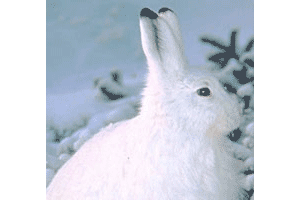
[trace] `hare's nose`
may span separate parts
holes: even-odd
[[[238,102],[242,110],[245,106],[245,102],[242,100],[244,99],[238,98]]]

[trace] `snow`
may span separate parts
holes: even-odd
[[[162,7],[166,6],[171,8],[178,14],[181,24],[187,57],[191,65],[201,65],[206,64],[206,56],[210,53],[212,48],[199,42],[199,36],[212,35],[226,41],[231,29],[236,27],[240,30],[238,40],[243,47],[253,34],[254,25],[253,18],[253,1],[239,0],[230,0],[218,1],[214,0],[192,1],[162,1],[156,0],[148,1],[144,0],[108,1],[91,0],[87,1],[72,1],[68,0],[60,1],[48,0],[47,5],[47,37],[46,41],[47,49],[47,63],[46,130],[46,161],[46,177],[48,185],[57,171],[81,146],[85,142],[102,128],[112,123],[123,120],[132,118],[138,114],[142,89],[145,83],[146,64],[141,45],[138,19],[140,10],[145,6],[157,11]],[[116,100],[111,100],[101,93],[101,88],[106,88],[106,90],[115,94],[122,94],[123,98]],[[240,96],[253,94],[253,85],[245,85],[238,90]],[[245,119],[246,133],[253,137],[253,117]],[[116,83],[111,77],[110,73],[116,70],[121,74],[121,84]],[[243,141],[248,144],[250,139],[245,137]],[[253,107],[253,97],[249,105]],[[238,66],[233,62],[232,67]],[[254,72],[249,72],[252,77]],[[232,76],[228,78],[233,81]],[[250,110],[249,115],[254,112]]]
[[[246,95],[250,96],[254,91],[254,89],[251,83],[248,83],[246,84],[242,86],[241,86],[237,92],[238,95],[242,97],[246,96]]]

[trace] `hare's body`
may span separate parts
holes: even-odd
[[[239,187],[238,166],[235,160],[227,155],[224,151],[227,147],[225,140],[219,141],[197,135],[197,133],[178,131],[181,129],[175,124],[170,124],[164,128],[155,128],[159,124],[168,123],[163,121],[144,121],[141,116],[132,120],[107,128],[85,144],[80,150],[59,172],[51,184],[48,188],[48,200],[53,199],[60,199],[64,200],[71,199],[124,199],[128,200],[141,199],[186,199],[190,200],[197,199],[238,199],[239,191]]]
[[[233,200],[239,199],[242,192],[240,185],[242,176],[238,174],[240,169],[239,162],[232,157],[232,143],[226,138],[226,134],[238,127],[240,120],[240,115],[238,102],[235,96],[227,94],[217,80],[206,74],[192,75],[187,66],[177,19],[174,13],[168,9],[161,9],[158,16],[148,9],[143,9],[141,13],[141,29],[143,48],[149,64],[149,73],[140,115],[133,119],[115,124],[106,128],[89,140],[59,171],[47,190],[47,200],[89,199],[118,200],[116,199],[129,200],[177,199],[196,200],[204,199],[216,200],[220,199]]]

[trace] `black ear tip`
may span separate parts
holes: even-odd
[[[168,8],[164,7],[162,8],[157,12],[160,13],[167,12],[168,11],[172,12],[174,11]]]
[[[148,8],[143,8],[140,13],[140,17],[147,17],[151,19],[155,19],[159,16],[157,14]]]
[[[140,16],[143,17],[147,16],[147,12],[148,13],[152,11],[148,8],[143,8],[140,13]]]

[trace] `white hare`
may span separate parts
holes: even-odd
[[[196,74],[189,69],[184,51],[182,38],[177,17],[172,10],[165,8],[160,9],[158,14],[145,7],[140,14],[140,25],[142,44],[148,63],[149,69],[146,88],[144,90],[140,114],[133,119],[108,126],[84,144],[81,148],[58,172],[47,190],[47,199],[60,200],[77,199],[81,200],[92,199],[115,200],[154,200],[179,199],[194,200],[198,199],[213,200],[223,199],[230,200],[235,200],[243,197],[242,181],[243,175],[239,172],[241,164],[231,155],[235,148],[233,143],[225,136],[231,131],[237,128],[241,120],[241,110],[236,96],[227,93],[217,79],[205,73]]]

